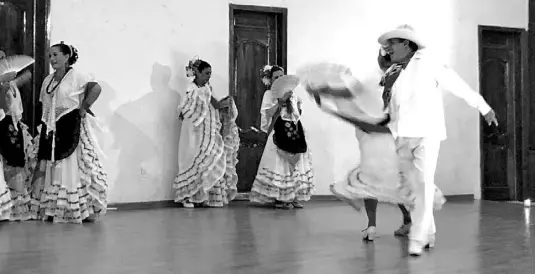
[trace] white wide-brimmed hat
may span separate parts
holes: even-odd
[[[396,38],[409,40],[417,44],[419,50],[420,49],[425,48],[425,44],[423,42],[419,37],[413,28],[409,25],[406,24],[404,25],[399,26],[395,29],[387,32],[383,34],[378,38],[378,42],[382,45],[386,45],[388,40],[391,39]]]

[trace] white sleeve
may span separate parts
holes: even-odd
[[[466,101],[467,104],[473,107],[478,109],[482,115],[484,115],[491,111],[491,108],[481,95],[470,87],[455,71],[451,69],[446,66],[442,66],[437,72],[436,77],[439,87]]]
[[[272,97],[271,92],[267,90],[264,94],[262,102],[260,111],[261,117],[261,123],[260,128],[263,132],[267,133],[270,125],[272,121],[272,117],[269,116],[267,112],[277,104],[277,100],[274,100]]]
[[[90,74],[82,72],[76,70],[74,71],[75,75],[76,86],[77,90],[85,89],[86,85],[91,82],[96,82],[94,77]]]

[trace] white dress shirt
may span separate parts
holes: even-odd
[[[395,136],[402,137],[412,137],[419,138],[424,137],[442,140],[446,139],[446,132],[444,110],[442,95],[442,90],[445,90],[466,101],[468,105],[478,109],[482,115],[487,114],[491,109],[481,95],[473,90],[460,76],[447,66],[436,63],[428,57],[421,50],[416,52],[410,61],[407,67],[402,71],[392,87],[392,95],[389,107],[389,111],[391,118],[389,126]]]

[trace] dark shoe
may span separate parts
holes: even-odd
[[[273,205],[275,209],[283,209],[284,205],[284,203],[280,201],[276,200],[274,203],[274,205]]]
[[[410,223],[408,224],[403,224],[400,228],[393,232],[395,236],[400,236],[404,237],[408,236],[408,235],[410,231],[411,224]]]
[[[288,210],[293,209],[293,204],[291,203],[284,203],[283,205],[283,209]]]
[[[291,204],[294,208],[299,209],[301,209],[305,207],[297,201],[293,201],[292,203],[291,201]]]

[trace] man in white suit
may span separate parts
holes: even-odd
[[[498,123],[494,112],[481,95],[473,90],[451,69],[444,65],[437,63],[426,55],[423,50],[425,46],[410,26],[404,25],[379,36],[378,41],[389,55],[393,64],[388,69],[383,79],[384,91],[383,97],[391,118],[389,128],[396,137],[397,150],[400,160],[400,166],[404,179],[413,186],[415,198],[415,207],[412,212],[412,221],[409,237],[409,254],[413,256],[420,256],[425,248],[433,248],[436,230],[433,213],[433,202],[435,189],[434,178],[440,144],[446,137],[444,110],[441,91],[445,90],[465,100],[469,105],[478,109],[489,125]]]

